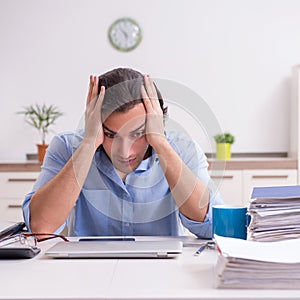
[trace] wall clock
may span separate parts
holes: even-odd
[[[140,27],[137,22],[130,18],[120,18],[113,23],[109,28],[108,32],[109,40],[113,47],[120,51],[127,52],[132,50],[136,48],[140,44],[142,37],[142,32]]]

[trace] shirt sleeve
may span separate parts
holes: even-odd
[[[212,205],[223,204],[224,202],[214,183],[210,177],[208,170],[208,164],[206,156],[203,151],[197,143],[191,140],[180,138],[175,141],[175,149],[178,153],[184,162],[197,177],[205,184],[206,184],[209,190],[210,198],[208,211],[205,218],[203,222],[199,222],[191,220],[179,212],[179,215],[183,225],[185,227],[191,232],[200,238],[212,238]]]
[[[44,185],[54,177],[63,167],[72,155],[72,151],[73,147],[72,142],[72,138],[68,140],[67,135],[62,135],[58,136],[55,136],[48,147],[46,153],[40,173],[35,183],[32,191],[26,195],[22,206],[23,214],[24,221],[26,225],[29,232],[31,232],[30,225],[30,202],[33,195],[38,189]],[[55,231],[55,233],[61,232],[65,225],[64,223],[62,226]]]
[[[191,220],[184,216],[183,214],[179,213],[183,226],[187,228],[187,229],[198,237],[201,238],[212,238],[212,206],[215,205],[219,204],[223,204],[224,202],[220,194],[218,192],[215,196],[211,196],[210,199],[209,208],[204,221],[203,222],[199,222]]]

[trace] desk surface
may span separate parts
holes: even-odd
[[[183,238],[184,246],[183,254],[176,258],[168,259],[52,259],[43,255],[44,251],[54,244],[56,240],[39,243],[43,251],[33,259],[25,260],[0,260],[0,278],[1,282],[0,299],[126,299],[248,299],[300,299],[300,290],[226,290],[216,289],[214,285],[214,267],[218,253],[213,250],[206,250],[198,256],[193,256],[201,240],[196,240],[192,237]],[[156,237],[150,239],[162,239]],[[142,237],[138,239],[146,239]]]

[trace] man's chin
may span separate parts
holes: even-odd
[[[122,164],[118,163],[114,165],[117,170],[127,175],[128,174],[134,171],[137,167],[137,166],[129,164]]]

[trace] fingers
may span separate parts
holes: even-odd
[[[145,85],[146,89],[146,91],[148,95],[151,100],[156,99],[157,99],[157,95],[156,90],[154,86],[153,82],[149,75],[145,75],[144,78]]]
[[[141,86],[141,91],[142,97],[144,101],[144,105],[147,113],[149,113],[154,110],[153,109],[151,103],[151,102],[145,89],[144,85]]]
[[[89,89],[86,103],[87,107],[91,102],[91,101],[96,99],[98,95],[98,82],[99,80],[97,76],[90,75],[90,78]]]
[[[98,94],[98,80],[99,82],[98,76],[94,76],[94,84],[92,90],[91,96],[91,100],[95,100],[97,98]]]
[[[157,94],[156,89],[152,80],[149,75],[145,75],[144,78],[144,83],[145,87],[143,86],[142,85],[141,92],[142,96],[144,101],[147,112],[153,111],[160,112],[161,112],[161,109]]]
[[[94,83],[94,76],[90,75],[90,79],[89,86],[88,94],[86,102],[86,106],[87,105],[90,103],[91,99],[92,91]]]
[[[97,101],[95,105],[95,109],[98,111],[101,111],[101,109],[105,93],[105,87],[103,86],[101,86],[100,93]]]

